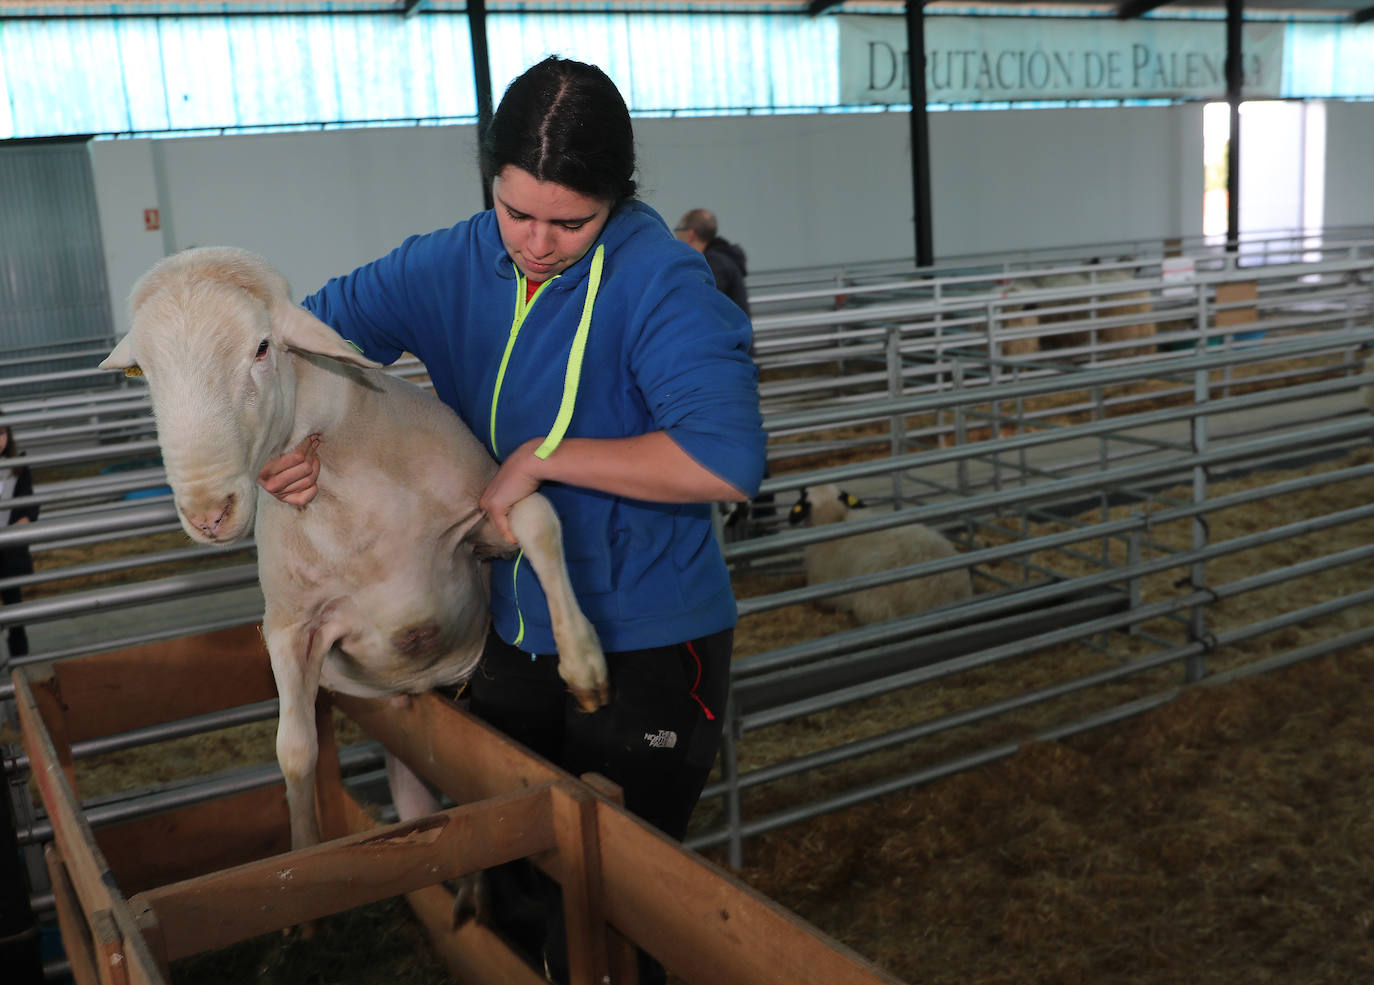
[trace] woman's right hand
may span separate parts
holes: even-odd
[[[311,434],[295,447],[282,455],[268,461],[259,473],[258,480],[259,485],[280,501],[299,507],[307,505],[318,493],[318,480],[321,465],[317,450],[320,440],[320,434]]]

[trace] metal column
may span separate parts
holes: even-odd
[[[1228,199],[1228,211],[1227,252],[1237,252],[1239,240],[1240,154],[1240,125],[1239,108],[1242,96],[1243,76],[1243,0],[1226,0],[1227,22],[1226,80],[1230,127],[1227,179]]]
[[[928,122],[926,109],[925,56],[923,0],[908,0],[905,11],[906,22],[909,90],[911,103],[910,120],[914,223],[915,229],[915,260],[918,267],[933,266],[932,227]]]
[[[486,11],[485,0],[468,0],[467,6],[477,109],[477,138],[480,149],[493,115],[493,103],[489,62],[489,51],[486,29]],[[483,199],[486,210],[493,207],[492,191],[489,182],[483,181]]]

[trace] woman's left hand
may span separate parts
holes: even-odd
[[[517,541],[510,527],[509,512],[513,505],[537,490],[542,482],[536,473],[543,463],[533,454],[542,442],[542,437],[527,441],[506,458],[480,497],[479,507],[486,515],[510,544],[515,545]]]

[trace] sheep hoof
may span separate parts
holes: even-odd
[[[456,930],[473,920],[479,923],[487,924],[490,915],[491,905],[490,891],[483,873],[479,871],[453,880],[447,880],[444,884],[455,893],[450,918],[450,930]]]
[[[577,700],[581,711],[589,714],[597,711],[609,702],[609,684],[603,681],[594,691],[573,691],[574,696]]]

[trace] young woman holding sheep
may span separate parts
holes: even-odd
[[[510,506],[538,488],[559,512],[573,587],[606,652],[612,697],[593,715],[579,712],[559,677],[547,610],[538,583],[516,560],[492,562],[492,630],[470,689],[471,711],[574,774],[598,771],[623,786],[628,807],[674,838],[682,837],[719,745],[736,613],[729,577],[712,531],[711,503],[748,500],[762,479],[764,446],[748,318],[715,288],[709,266],[636,196],[633,132],[627,107],[611,80],[595,66],[550,57],[511,82],[481,143],[480,166],[496,206],[450,228],[409,238],[389,255],[330,282],[304,305],[371,358],[387,364],[408,351],[423,360],[439,397],[456,411],[501,464],[480,505],[505,534]],[[495,873],[491,885],[497,925],[562,977],[561,911],[530,867]],[[285,501],[303,505],[329,484],[329,449],[309,441],[263,470],[262,486]],[[641,981],[663,981],[663,969],[642,959]]]

